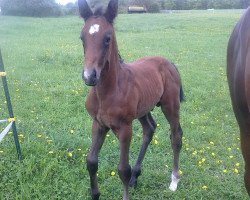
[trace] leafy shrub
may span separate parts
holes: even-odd
[[[153,3],[151,4],[150,4],[148,8],[148,12],[153,13],[159,13],[160,11],[160,7],[158,3]]]

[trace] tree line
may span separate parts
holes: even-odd
[[[160,12],[160,10],[181,10],[204,9],[239,9],[246,8],[250,5],[250,0],[119,0],[119,8],[121,13],[127,13],[128,6],[135,5],[139,6],[143,6],[150,12]],[[78,8],[77,3],[70,3],[65,6],[62,6],[56,3],[55,0],[0,0],[1,14],[5,15],[26,16],[40,17],[53,16],[57,16],[73,14],[78,14]],[[94,4],[97,2],[107,4],[109,0],[88,0],[90,4]]]

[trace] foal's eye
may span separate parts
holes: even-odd
[[[111,40],[111,36],[110,35],[106,35],[104,39],[104,46],[107,47],[108,47],[109,44]]]

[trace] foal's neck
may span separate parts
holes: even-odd
[[[112,42],[111,41],[110,46],[108,54],[109,54],[108,59],[101,73],[101,77],[99,82],[97,86],[97,89],[100,97],[108,95],[110,93],[115,91],[118,84],[118,79],[121,66],[119,57],[117,44],[116,39],[114,34]]]

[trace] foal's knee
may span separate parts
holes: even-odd
[[[130,182],[131,174],[131,167],[130,165],[124,166],[120,165],[119,164],[118,169],[119,176],[123,183],[128,184],[129,180]]]
[[[98,167],[98,159],[93,159],[89,157],[91,156],[88,156],[87,159],[87,168],[90,174],[92,175],[96,173],[97,173]]]

